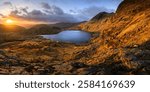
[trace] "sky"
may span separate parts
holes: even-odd
[[[76,22],[87,21],[89,20],[97,14],[101,12],[115,12],[118,6],[121,2],[123,0],[0,0],[0,24],[4,22],[9,19],[14,20],[12,21],[17,23],[16,24],[24,25],[37,24],[44,24],[42,23],[51,24],[61,22]]]

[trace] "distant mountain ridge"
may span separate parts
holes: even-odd
[[[28,29],[25,28],[17,25],[8,25],[0,24],[0,30],[1,34],[3,31],[3,33],[14,32],[20,33],[24,35],[36,35],[51,34],[55,34],[61,32],[61,31],[69,28],[73,26],[75,26],[81,23],[64,23],[66,22],[62,23],[50,24],[38,24]]]
[[[35,35],[39,35],[50,34],[55,34],[61,31],[61,28],[50,25],[44,24],[38,24],[40,25],[36,25],[32,27],[25,32],[25,34]]]
[[[32,27],[25,32],[25,33],[30,34],[36,35],[40,35],[43,34],[41,35],[46,34],[56,34],[62,31],[63,30],[67,29],[71,27],[79,25],[81,23],[68,23],[63,22],[63,23],[49,24],[39,24]]]
[[[27,30],[25,28],[17,25],[6,25],[0,24],[0,32],[15,32]]]

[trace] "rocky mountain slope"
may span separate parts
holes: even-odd
[[[150,17],[150,7],[149,0],[126,0],[121,3],[116,12],[113,16],[106,18],[102,18],[101,20],[93,22],[94,21],[90,21],[79,26],[79,28],[92,32],[100,32],[102,37],[107,36],[104,38],[110,38],[123,41],[123,45],[129,45],[136,44],[140,44],[149,40],[149,29],[150,25],[149,21]]]
[[[82,30],[86,30],[90,32],[99,32],[100,36],[96,39],[93,40],[93,45],[95,45],[96,49],[94,53],[92,53],[92,54],[88,60],[85,60],[86,63],[91,64],[99,64],[99,66],[103,65],[102,68],[98,67],[101,69],[103,69],[106,71],[110,71],[116,73],[116,74],[126,72],[133,74],[140,74],[144,73],[146,74],[150,74],[150,23],[150,0],[124,0],[119,6],[115,14],[107,18],[103,18],[94,22],[90,21],[86,23],[81,24],[81,25],[77,27]],[[109,66],[110,69],[106,69],[105,70],[104,65]],[[116,70],[114,72],[113,68],[114,69]]]

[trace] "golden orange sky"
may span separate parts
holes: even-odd
[[[48,24],[45,22],[38,22],[40,21],[36,22],[38,21],[32,21],[34,20],[31,21],[20,19],[15,18],[11,17],[7,17],[9,18],[1,18],[1,24],[8,25],[17,25],[28,28],[29,27],[30,27],[37,24]]]

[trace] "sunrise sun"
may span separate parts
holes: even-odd
[[[14,21],[10,19],[7,19],[6,22],[6,24],[13,24]]]

